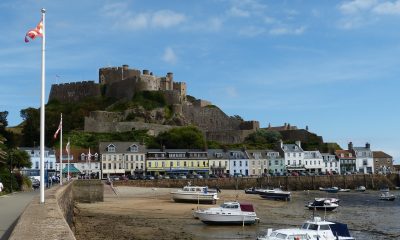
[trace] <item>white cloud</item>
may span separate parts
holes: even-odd
[[[237,17],[248,17],[250,16],[250,12],[239,8],[237,6],[233,6],[229,9],[228,13],[232,16]]]
[[[149,24],[149,15],[144,13],[142,13],[130,18],[122,23],[121,21],[118,25],[126,25],[124,26],[132,30],[137,30],[147,28]]]
[[[252,26],[248,26],[250,27],[245,27],[239,30],[239,35],[249,37],[254,37],[263,34],[265,31],[265,29],[260,27]]]
[[[344,3],[339,6],[340,11],[345,14],[353,14],[363,11],[371,9],[373,6],[377,4],[377,0],[352,0],[354,1],[346,2]]]
[[[162,59],[164,61],[167,63],[171,64],[175,64],[177,61],[177,57],[174,51],[171,47],[167,47],[164,52]]]
[[[301,27],[295,28],[284,27],[280,27],[272,28],[269,32],[269,34],[274,35],[300,35],[304,33],[306,29],[306,27],[302,26]]]
[[[232,86],[229,86],[225,88],[225,91],[228,96],[234,98],[238,96],[238,94],[236,88]]]
[[[123,28],[133,30],[138,30],[148,28],[168,28],[173,27],[182,23],[186,20],[186,16],[184,14],[172,11],[173,10],[164,9],[152,12],[148,12],[136,13],[130,10],[128,5],[124,3],[114,3],[103,6],[100,13],[114,20],[114,26],[119,28]]]
[[[400,0],[398,0],[394,2],[390,2],[390,1],[382,3],[374,7],[372,11],[377,14],[386,15],[395,15],[400,14]]]
[[[155,12],[151,17],[151,22],[152,26],[157,27],[167,28],[170,27],[177,25],[183,22],[186,18],[184,14],[177,13],[170,10],[162,10]]]

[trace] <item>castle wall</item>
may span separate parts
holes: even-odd
[[[209,131],[205,132],[205,135],[208,141],[215,141],[219,142],[223,144],[235,144],[242,143],[245,139],[246,137],[252,133],[254,133],[254,130],[234,130],[228,131],[230,130],[227,130],[223,131]]]
[[[216,107],[197,107],[192,105],[184,104],[182,107],[182,112],[186,120],[193,124],[197,126],[204,131],[216,131],[235,130],[239,130],[241,121],[237,119],[228,116],[222,111]]]
[[[143,83],[137,80],[139,79],[136,78],[131,78],[123,81],[115,82],[106,86],[105,96],[108,97],[118,99],[132,99],[132,98],[137,91],[142,88]]]
[[[91,115],[90,117],[85,117],[84,132],[94,132],[101,133],[108,132],[106,133],[115,132],[128,132],[134,130],[149,130],[148,134],[153,135],[157,135],[162,132],[164,132],[176,127],[176,126],[163,125],[159,124],[139,122],[122,122],[118,120],[123,117],[121,113],[110,114],[109,112],[103,112],[97,111],[95,115]]]
[[[60,84],[52,84],[49,97],[49,101],[53,100],[57,100],[61,102],[77,102],[82,100],[88,97],[97,97],[101,96],[100,88],[99,84],[94,83],[94,81],[84,81],[80,82],[76,82]]]
[[[138,78],[140,75],[140,71],[135,69],[131,69],[126,65],[122,66],[124,67],[114,67],[100,68],[99,71],[99,83],[102,84],[111,84],[129,78]]]
[[[252,130],[256,131],[260,129],[260,125],[258,121],[245,121],[240,124],[240,129],[243,130]]]

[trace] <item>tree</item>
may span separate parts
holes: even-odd
[[[245,140],[246,143],[253,144],[267,144],[275,143],[281,139],[282,139],[282,137],[280,133],[276,131],[268,131],[264,129],[261,129],[249,135]]]
[[[179,149],[179,148],[188,149],[205,149],[206,145],[204,137],[202,132],[197,128],[193,126],[186,126],[188,127],[174,128],[166,132],[161,133],[157,136],[156,141],[162,145],[168,148]]]
[[[38,109],[32,108],[28,108],[20,111],[20,114],[23,120],[24,120],[24,124],[22,130],[23,137],[22,138],[22,146],[31,147],[33,147],[35,144],[40,142],[40,114]]]
[[[25,151],[17,149],[13,149],[8,152],[8,165],[12,167],[10,167],[11,169],[18,168],[16,169],[27,168],[31,168],[32,164],[30,160],[30,158],[29,154]]]

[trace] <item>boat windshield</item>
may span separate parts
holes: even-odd
[[[318,225],[316,224],[309,224],[309,225],[308,229],[311,230],[318,230]]]
[[[273,237],[277,239],[286,239],[287,237],[287,235],[282,233],[272,232],[274,233],[271,233],[270,237]]]
[[[224,208],[237,209],[238,207],[238,205],[227,204],[223,204],[219,206],[222,208]]]
[[[304,223],[301,228],[302,229],[308,229],[309,224],[308,223]]]

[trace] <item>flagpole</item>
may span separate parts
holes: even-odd
[[[62,179],[62,169],[63,171],[62,164],[62,155],[63,157],[62,150],[62,145],[63,147],[62,142],[63,134],[62,119],[62,112],[61,115],[61,125],[60,140],[60,185],[62,185],[63,184]]]
[[[44,181],[44,153],[45,137],[44,133],[45,121],[45,107],[44,103],[45,89],[45,38],[46,31],[45,30],[45,14],[46,10],[43,8],[41,9],[42,17],[43,30],[42,39],[42,67],[41,72],[42,76],[41,81],[41,98],[40,119],[40,183],[41,181],[40,188],[40,203],[44,203],[45,202],[44,191],[45,182]]]
[[[67,179],[69,182],[70,178],[70,140],[68,137],[68,141],[69,145],[68,148],[69,148],[67,152],[68,154],[68,162]]]

